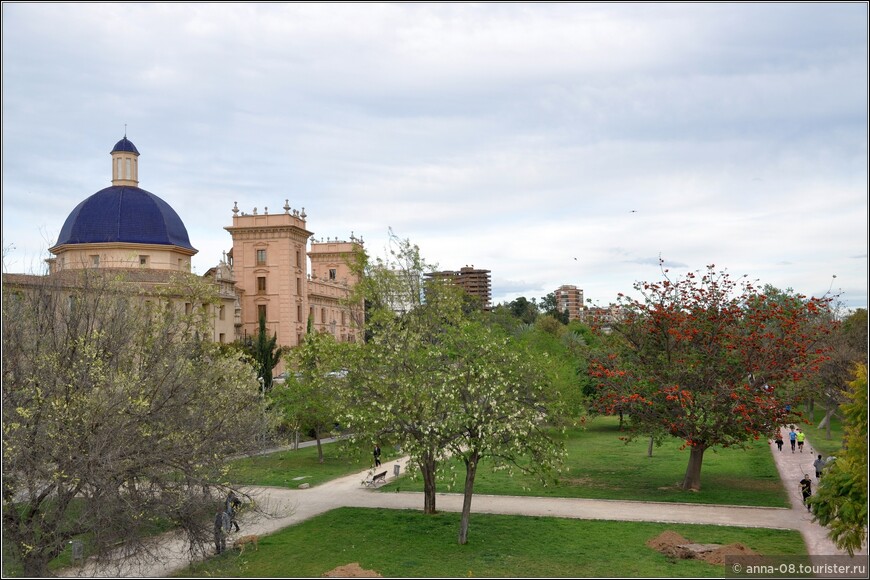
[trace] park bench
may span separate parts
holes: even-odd
[[[371,479],[367,479],[362,482],[366,487],[377,487],[377,483],[386,483],[386,479],[387,471],[382,472],[372,476]]]

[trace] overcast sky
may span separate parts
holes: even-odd
[[[542,297],[564,283],[577,285],[593,303],[608,304],[638,280],[660,280],[659,256],[676,276],[710,265],[812,296],[839,289],[848,307],[867,307],[868,163],[868,7],[867,3],[683,4],[488,3],[326,4],[70,4],[10,2],[2,5],[2,241],[7,272],[38,272],[71,209],[111,182],[110,149],[126,133],[139,150],[139,185],[168,202],[184,221],[194,248],[193,269],[201,275],[231,248],[231,210],[280,212],[286,198],[294,209],[304,208],[316,238],[362,236],[369,255],[384,256],[389,231],[418,245],[425,260],[447,270],[469,265],[491,270],[493,302]]]

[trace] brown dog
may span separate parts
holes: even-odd
[[[258,550],[258,545],[259,535],[246,535],[238,538],[234,541],[234,547],[238,547],[240,550],[240,555],[243,553],[247,544],[253,544],[256,550]]]

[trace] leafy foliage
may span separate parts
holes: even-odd
[[[830,528],[830,535],[838,547],[846,549],[851,556],[862,546],[866,538],[866,527],[868,512],[867,420],[868,415],[867,366],[861,363],[854,370],[854,380],[848,384],[847,403],[842,406],[847,422],[844,450],[831,465],[824,470],[817,493],[809,502],[816,519],[822,524]]]
[[[208,518],[217,502],[225,456],[252,448],[263,424],[263,405],[250,367],[197,337],[206,329],[205,310],[197,307],[186,313],[182,303],[209,304],[216,298],[212,289],[193,276],[181,276],[163,290],[143,296],[140,287],[100,271],[81,270],[74,281],[48,277],[21,291],[3,292],[3,535],[28,576],[45,575],[47,563],[62,551],[67,540],[88,532],[94,553],[102,557],[119,541],[132,556],[147,548],[144,540],[158,519],[185,532],[195,547],[203,548],[210,535]]]
[[[619,338],[612,353],[597,357],[589,370],[597,382],[599,407],[612,412],[621,410],[629,414],[635,435],[662,431],[684,440],[691,452],[682,488],[699,489],[703,451],[713,446],[740,446],[746,441],[767,436],[791,417],[786,404],[776,393],[810,373],[817,372],[827,353],[818,341],[828,328],[815,322],[827,306],[828,300],[781,294],[774,299],[743,278],[739,283],[710,265],[704,274],[689,273],[683,280],[671,281],[666,272],[664,281],[637,283],[634,288],[643,296],[639,300],[620,295],[621,320],[613,327]]]

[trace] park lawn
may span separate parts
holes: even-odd
[[[460,514],[453,513],[423,514],[419,511],[352,508],[339,508],[260,539],[258,550],[247,550],[241,555],[235,550],[192,566],[176,575],[186,577],[318,577],[339,566],[355,563],[388,577],[721,577],[725,567],[696,560],[673,560],[648,547],[645,543],[668,529],[694,542],[723,544],[741,543],[760,555],[807,555],[800,533],[792,531],[716,526],[577,520],[572,519],[476,514],[471,515],[468,544],[460,546],[457,541]]]
[[[363,471],[372,467],[373,459],[371,452],[362,450],[342,441],[322,445],[324,461],[321,465],[318,460],[317,447],[313,446],[238,459],[229,462],[226,478],[229,483],[237,485],[251,485],[295,488],[304,483],[314,486],[339,477]],[[385,448],[382,453],[383,461],[387,461],[396,454]]]
[[[818,454],[822,454],[825,458],[838,455],[841,451],[844,434],[844,430],[841,420],[835,416],[831,421],[831,438],[827,440],[827,429],[818,429],[817,425],[805,423],[797,425],[804,431],[811,447]]]
[[[619,438],[626,434],[619,430],[617,417],[599,417],[588,420],[585,428],[569,431],[565,440],[567,455],[564,473],[551,475],[545,486],[539,478],[516,471],[512,475],[506,471],[493,472],[483,460],[476,476],[474,492],[482,494],[561,497],[780,507],[789,507],[788,496],[782,484],[766,440],[754,441],[747,450],[735,449],[709,449],[704,454],[700,492],[689,492],[679,489],[689,459],[689,449],[680,450],[681,442],[669,437],[660,447],[654,447],[652,457],[647,456],[648,440],[638,440],[628,444]],[[438,482],[438,491],[462,492],[465,472],[464,463],[448,462]],[[404,479],[382,487],[382,491],[422,491],[422,481]]]

